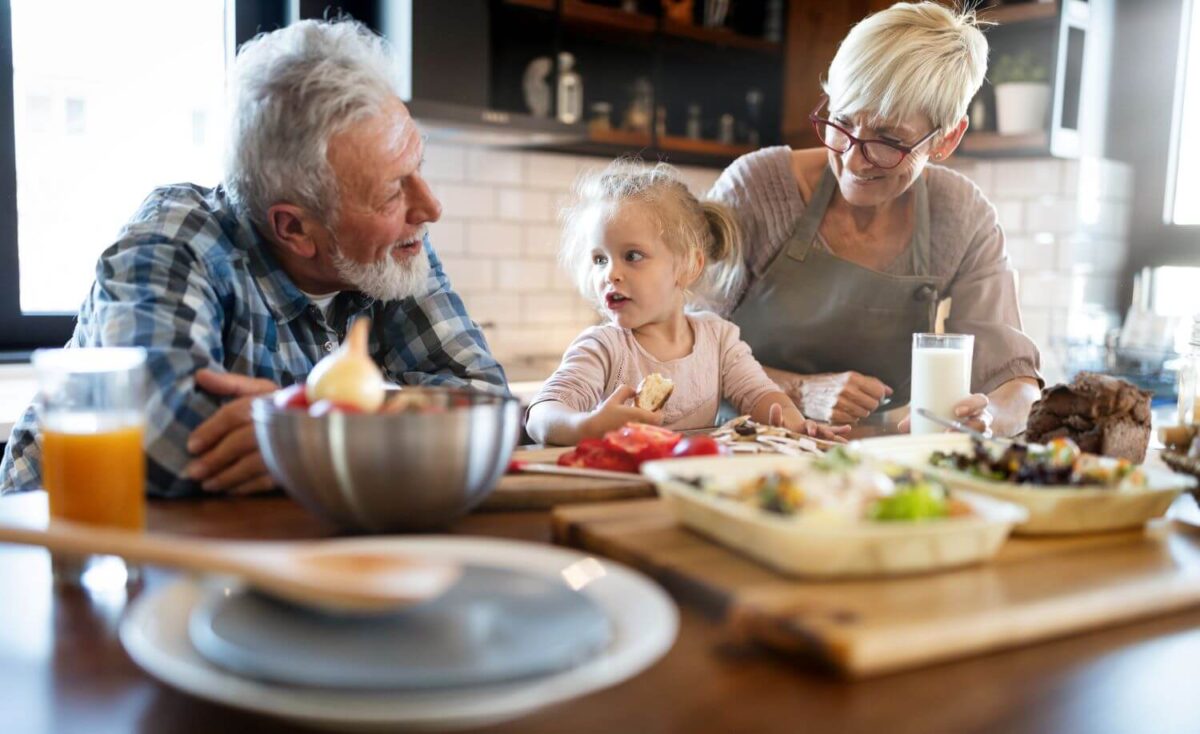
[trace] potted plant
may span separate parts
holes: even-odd
[[[1004,135],[1020,134],[1045,129],[1050,100],[1050,89],[1047,66],[1039,63],[1031,51],[1026,50],[1018,54],[1001,54],[989,74],[995,90],[997,131]]]

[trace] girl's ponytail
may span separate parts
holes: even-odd
[[[713,201],[701,201],[700,206],[709,234],[706,252],[707,266],[697,289],[704,306],[721,311],[727,309],[736,295],[743,279],[744,267],[742,261],[742,240],[738,223],[732,211],[724,205]]]

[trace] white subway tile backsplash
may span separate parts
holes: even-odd
[[[997,197],[1012,197],[1016,198],[1046,194],[1055,195],[1060,193],[1061,177],[1061,162],[1056,159],[1043,159],[1039,158],[1008,161],[997,161],[993,162],[994,190],[990,193]]]
[[[550,285],[552,278],[557,277],[553,264],[547,261],[537,261],[525,259],[503,259],[495,262],[496,270],[496,287],[502,291],[537,292],[545,291]]]
[[[434,249],[440,257],[447,255],[463,254],[466,250],[465,226],[463,222],[455,219],[442,219],[429,226],[429,237]]]
[[[1076,209],[1074,201],[1053,196],[1045,195],[1025,203],[1024,210],[1024,230],[1030,233],[1048,232],[1055,234],[1068,234],[1075,230],[1077,223]]]
[[[533,257],[551,259],[557,258],[561,241],[561,229],[558,225],[538,224],[526,224],[524,230],[524,254]]]
[[[546,189],[567,190],[574,186],[582,166],[579,158],[573,156],[538,153],[527,153],[525,159],[524,182],[532,188]]]
[[[491,219],[496,216],[495,195],[493,188],[484,186],[456,184],[443,184],[434,188],[434,193],[441,201],[445,213],[461,219]]]
[[[459,292],[485,291],[495,287],[495,264],[490,259],[457,257],[448,257],[442,259],[443,268],[450,279],[454,289]]]
[[[571,192],[560,192],[551,197],[549,205],[549,217],[550,221],[558,221],[563,210],[575,204],[578,198]]]
[[[722,169],[705,168],[692,166],[678,167],[680,177],[694,196],[698,198],[703,198],[721,174]]]
[[[497,213],[500,219],[525,222],[552,222],[554,218],[551,212],[551,195],[545,192],[525,190],[517,188],[506,188],[498,191],[497,202]]]
[[[523,234],[520,224],[481,221],[469,223],[467,227],[467,244],[468,252],[474,256],[506,256],[517,255],[521,253],[523,242]]]
[[[1019,298],[1022,309],[1029,308],[1068,308],[1072,301],[1072,284],[1070,276],[1056,273],[1034,272],[1021,272],[1019,283]]]
[[[579,319],[577,307],[581,299],[577,296],[567,293],[543,293],[526,293],[521,295],[523,322],[528,324],[571,325],[579,323]]]
[[[1026,232],[1023,206],[1021,201],[1016,199],[1001,199],[993,202],[996,208],[999,224],[1006,233],[1017,234]]]
[[[522,153],[512,151],[481,148],[468,148],[466,160],[468,180],[481,183],[506,184],[520,184],[523,179],[525,161]]]
[[[424,177],[432,182],[460,182],[464,180],[465,174],[465,161],[467,148],[436,143],[427,143],[424,149],[424,159],[421,170]]]
[[[520,296],[515,293],[504,293],[488,291],[464,294],[463,298],[469,312],[476,321],[489,322],[502,326],[514,326],[522,323],[521,304]]]

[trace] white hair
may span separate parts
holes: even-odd
[[[231,121],[224,183],[231,198],[259,227],[267,227],[266,212],[275,203],[288,202],[304,208],[331,228],[335,223],[338,200],[338,183],[326,156],[328,140],[353,122],[381,113],[386,103],[397,96],[397,80],[393,59],[386,41],[355,20],[343,19],[331,21],[305,20],[249,40],[240,48],[230,76]]]
[[[384,259],[369,263],[360,263],[347,257],[337,245],[332,249],[332,261],[340,278],[371,298],[383,301],[393,301],[422,296],[429,292],[428,281],[431,266],[428,255],[423,247],[406,261],[397,261],[389,254]],[[426,228],[424,224],[416,237],[423,242]]]
[[[688,305],[695,308],[721,309],[740,287],[743,277],[741,236],[735,217],[727,207],[717,202],[698,200],[683,182],[677,169],[665,163],[646,165],[636,158],[619,158],[601,170],[588,171],[580,176],[575,186],[576,202],[562,211],[563,237],[559,258],[561,266],[570,273],[581,294],[599,308],[603,304],[592,284],[592,251],[596,246],[599,227],[615,215],[623,204],[633,202],[647,204],[646,212],[656,220],[660,237],[675,256],[677,269],[683,272],[703,261],[705,266],[688,292]]]
[[[899,120],[917,113],[928,117],[935,127],[947,132],[965,116],[970,101],[982,84],[987,68],[988,44],[979,27],[981,23],[973,10],[958,12],[933,2],[902,2],[867,17],[855,25],[840,45],[822,85],[830,101],[830,111],[849,115],[867,113],[879,120]]]

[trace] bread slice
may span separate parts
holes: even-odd
[[[673,392],[674,386],[672,381],[658,373],[651,373],[640,382],[634,400],[635,406],[653,412],[661,410]]]

